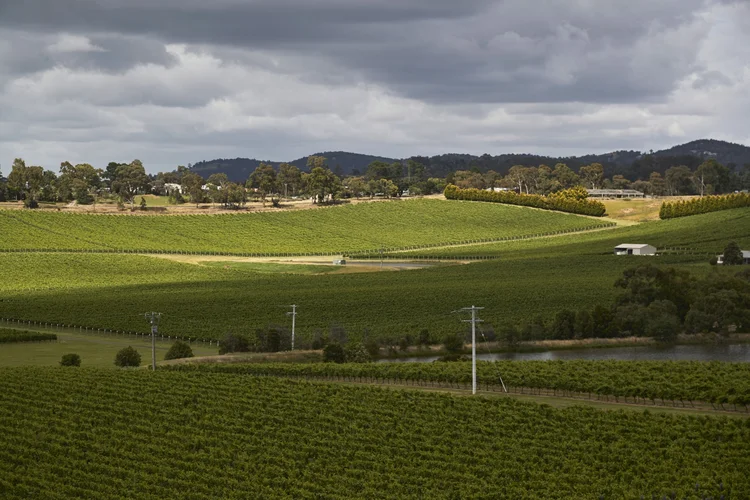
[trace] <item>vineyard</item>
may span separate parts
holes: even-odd
[[[555,256],[585,252],[592,254],[611,254],[616,245],[626,242],[650,243],[661,250],[665,249],[672,253],[679,253],[678,249],[705,257],[720,254],[729,241],[735,241],[741,245],[750,245],[750,208],[737,209],[682,218],[654,222],[618,228],[614,230],[562,236],[525,241],[521,240],[451,248],[423,249],[410,252],[395,253],[392,255],[408,258],[410,254],[451,257],[455,255],[468,256],[501,256],[511,258],[526,258],[546,255]]]
[[[143,256],[82,254],[0,254],[0,266],[7,270],[6,279],[0,282],[0,318],[38,321],[106,329],[145,332],[148,327],[142,316],[144,311],[155,310],[164,313],[160,329],[166,335],[218,339],[229,331],[254,335],[255,330],[272,324],[290,327],[281,304],[298,304],[297,332],[300,340],[310,341],[317,331],[328,331],[333,325],[345,329],[350,339],[361,338],[365,332],[378,339],[397,338],[407,334],[415,336],[426,327],[437,341],[446,333],[462,331],[465,327],[451,311],[472,303],[485,305],[483,318],[490,325],[499,325],[504,321],[521,321],[535,315],[553,316],[558,309],[588,307],[612,300],[617,291],[613,285],[624,269],[633,264],[631,259],[612,260],[610,256],[575,255],[561,260],[548,258],[482,262],[466,265],[396,272],[320,275],[265,274],[242,270],[192,265]]]
[[[26,331],[0,328],[0,344],[28,342],[35,342],[57,340],[57,336],[55,334]]]
[[[580,407],[559,410],[509,399],[470,398],[409,391],[397,391],[209,373],[55,369],[0,369],[0,497],[5,498],[146,498],[338,498],[628,498],[747,498],[750,494],[749,427],[745,419],[669,416],[655,413],[609,412]]]
[[[578,216],[490,204],[454,203],[437,200],[410,200],[400,202],[372,203],[287,212],[265,212],[245,214],[166,216],[129,216],[23,211],[0,211],[0,250],[51,250],[133,252],[183,252],[237,254],[271,254],[275,255],[344,253],[385,248],[421,247],[441,244],[499,240],[612,226],[611,223]]]
[[[604,395],[644,402],[659,400],[680,401],[686,406],[698,401],[720,405],[729,404],[746,410],[750,402],[750,363],[705,362],[623,361],[578,361],[515,361],[477,362],[477,381],[480,386],[501,386],[500,377],[507,386],[534,389],[551,389],[568,392]],[[432,382],[462,384],[471,384],[471,364],[467,362],[447,363],[305,364],[222,364],[180,365],[168,367],[173,370],[208,373],[226,373],[307,378],[346,377],[354,380],[373,381]]]

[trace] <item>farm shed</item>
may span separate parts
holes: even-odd
[[[621,244],[616,246],[614,250],[615,255],[656,255],[656,247],[646,244]]]
[[[743,264],[750,265],[750,251],[743,250],[741,251],[743,258]],[[724,255],[723,254],[718,256],[717,264],[724,264],[723,259]]]
[[[645,193],[631,189],[587,189],[589,197],[596,198],[645,198]]]

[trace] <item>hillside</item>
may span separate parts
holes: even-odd
[[[282,161],[270,161],[242,158],[234,159],[218,159],[198,162],[192,165],[191,170],[205,178],[215,173],[225,173],[232,182],[245,182],[253,171],[262,163],[270,163],[277,169]],[[342,175],[358,175],[364,173],[368,165],[375,161],[380,161],[391,163],[398,160],[391,158],[339,151],[329,152],[316,153],[309,156],[324,156],[327,160],[330,169]],[[287,162],[303,170],[307,170],[307,156]]]
[[[512,238],[544,233],[579,230],[607,225],[605,221],[547,211],[530,210],[498,204],[455,203],[442,200],[416,199],[399,201],[364,203],[306,210],[213,215],[133,216],[24,211],[0,211],[0,233],[5,235],[0,242],[0,250],[37,249],[140,251],[250,253],[334,253],[459,242],[467,240]]]
[[[606,175],[622,174],[630,180],[645,179],[653,170],[662,174],[673,165],[686,165],[693,169],[708,158],[714,158],[722,164],[739,168],[750,163],[750,147],[724,141],[709,139],[701,139],[663,150],[646,152],[621,150],[607,153],[582,155],[577,157],[556,157],[525,153],[502,154],[498,155],[444,154],[432,156],[416,156],[410,157],[427,166],[427,175],[433,177],[443,177],[458,170],[470,170],[475,168],[482,172],[493,170],[504,176],[513,165],[554,165],[561,162],[576,170],[581,166],[596,162],[604,165]],[[206,178],[213,173],[224,172],[234,181],[245,181],[255,168],[260,164],[260,160],[239,158],[202,161],[193,165],[192,170]],[[344,175],[356,175],[364,173],[368,164],[377,160],[389,163],[400,160],[340,151],[317,153],[328,158],[329,167]],[[307,156],[290,162],[301,169],[305,169]],[[279,161],[266,162],[278,167]]]
[[[268,274],[230,267],[210,267],[142,256],[75,253],[0,253],[0,265],[6,272],[0,284],[0,317],[33,320],[130,331],[146,331],[142,311],[157,310],[164,313],[161,328],[166,334],[217,339],[229,331],[254,334],[256,328],[289,324],[279,304],[298,304],[297,334],[300,341],[311,341],[315,335],[338,328],[354,339],[367,335],[377,339],[399,338],[404,335],[416,336],[424,328],[436,339],[463,328],[457,316],[449,312],[473,304],[483,305],[484,326],[498,328],[506,323],[526,321],[538,315],[549,320],[562,308],[576,309],[609,303],[619,291],[612,285],[625,269],[644,262],[687,267],[699,275],[718,270],[708,265],[708,255],[719,253],[731,238],[743,245],[750,244],[750,235],[747,231],[750,209],[739,209],[577,235],[436,250],[438,254],[492,254],[500,259],[466,265],[441,266],[405,272],[312,275]],[[661,246],[695,247],[699,254],[671,255],[648,258],[625,258],[611,255],[614,244],[643,241]],[[516,212],[540,212],[519,207]]]

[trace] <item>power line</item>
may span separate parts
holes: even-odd
[[[476,394],[476,324],[484,321],[477,318],[477,311],[485,309],[482,307],[473,306],[469,307],[463,308],[458,311],[470,311],[472,316],[470,320],[462,320],[462,322],[470,322],[472,325],[472,394]]]
[[[161,318],[162,313],[154,312],[149,312],[144,314],[145,319],[150,322],[151,326],[152,348],[152,370],[156,371],[156,346],[155,344],[156,334],[158,330],[158,324]]]

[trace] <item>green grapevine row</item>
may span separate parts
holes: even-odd
[[[556,409],[509,399],[470,398],[410,391],[398,391],[212,373],[127,371],[49,368],[0,370],[0,498],[44,498],[157,499],[322,498],[437,498],[591,499],[686,498],[749,498],[750,426],[745,419],[683,417],[633,412],[606,412],[583,407]]]
[[[642,400],[703,401],[719,405],[730,404],[744,406],[750,404],[750,363],[736,363],[684,361],[574,361],[515,361],[477,362],[477,380],[480,385],[500,385],[500,377],[507,386],[530,388],[556,389],[564,392],[589,393]],[[299,377],[346,377],[367,379],[422,382],[431,381],[445,383],[467,384],[471,383],[471,364],[467,362],[445,363],[291,364],[229,364],[183,365],[168,367],[175,370]]]

